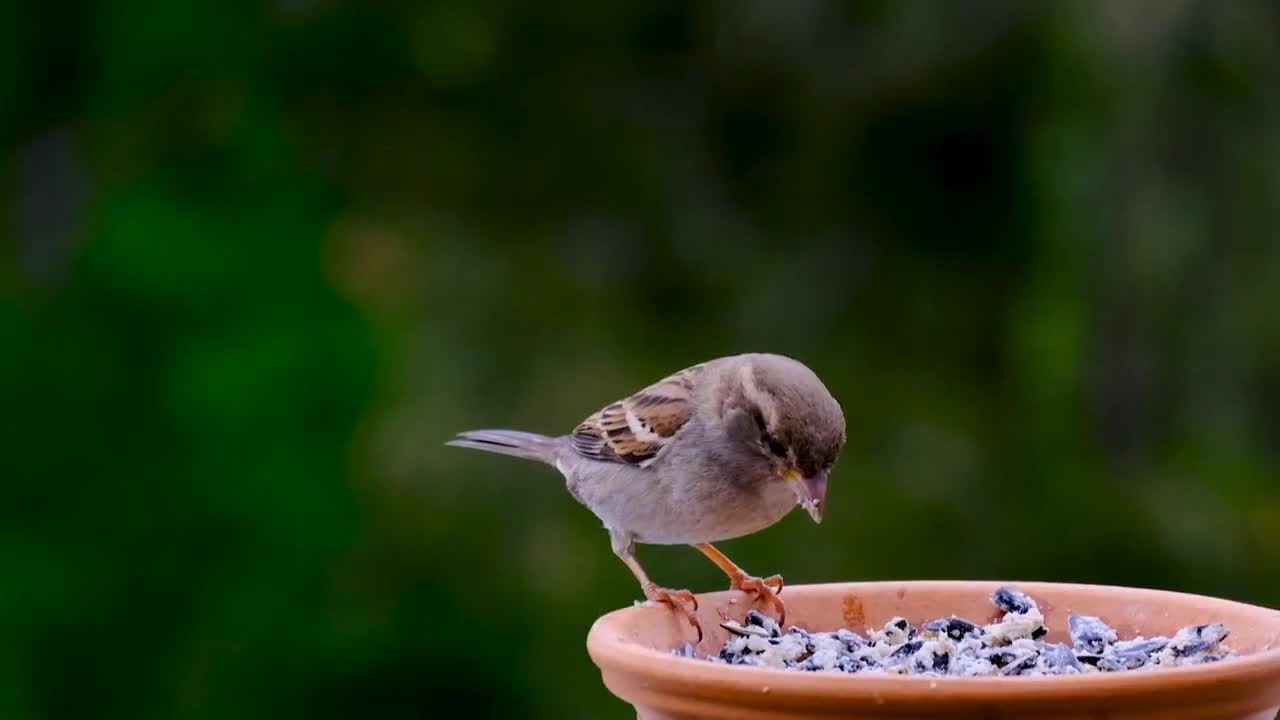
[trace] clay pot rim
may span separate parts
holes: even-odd
[[[602,670],[646,676],[656,685],[681,694],[699,695],[711,688],[758,697],[766,686],[772,703],[798,697],[809,701],[867,699],[878,702],[918,699],[924,694],[946,696],[949,701],[1036,700],[1072,699],[1087,689],[1097,692],[1114,692],[1113,697],[1159,694],[1170,686],[1208,688],[1220,691],[1280,674],[1280,646],[1217,663],[1140,672],[1047,677],[977,678],[811,673],[765,668],[709,663],[702,659],[679,657],[622,639],[619,629],[629,615],[650,608],[632,607],[613,611],[597,619],[588,633],[587,646],[590,656]],[[1055,589],[1112,593],[1122,590],[1136,601],[1158,606],[1159,599],[1182,598],[1220,607],[1230,605],[1250,614],[1272,615],[1274,623],[1280,631],[1280,611],[1219,598],[1162,590],[1085,584],[1008,581],[915,580],[816,584],[792,586],[788,589],[838,589],[851,593],[889,586],[907,590],[945,591],[949,589],[971,591],[977,586],[1013,585],[1035,596]],[[699,602],[721,603],[743,595],[734,591],[699,594]]]

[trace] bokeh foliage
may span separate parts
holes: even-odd
[[[845,406],[851,431],[822,527],[801,515],[724,548],[750,569],[800,582],[866,578],[1025,578],[1150,585],[1280,605],[1280,241],[1280,13],[1271,2],[1084,0],[1079,2],[413,3],[282,0],[266,4],[136,1],[70,7],[30,2],[0,6],[0,465],[6,498],[0,505],[0,716],[7,718],[427,718],[458,702],[474,716],[628,717],[603,688],[581,645],[591,620],[639,595],[593,516],[573,504],[550,469],[443,448],[453,431],[482,425],[564,432],[590,410],[674,369],[711,356],[755,349],[789,353],[814,367]],[[688,549],[641,547],[641,558],[658,581],[710,590],[724,578]]]

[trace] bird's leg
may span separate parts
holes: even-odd
[[[658,586],[650,580],[635,556],[633,539],[627,534],[611,531],[611,540],[614,552],[627,566],[640,583],[644,594],[647,600],[668,605],[678,614],[683,616],[697,631],[699,643],[703,636],[701,624],[697,616],[698,603],[693,593],[688,590],[671,589]]]
[[[721,552],[710,544],[705,543],[693,545],[726,573],[730,579],[732,589],[755,594],[757,598],[772,606],[778,613],[778,621],[780,625],[785,623],[786,610],[785,605],[779,594],[783,588],[783,580],[781,576],[775,575],[763,578],[750,575]]]

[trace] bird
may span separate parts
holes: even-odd
[[[843,409],[814,372],[797,360],[779,354],[755,353],[721,357],[682,369],[588,416],[568,434],[553,436],[508,429],[471,430],[459,433],[447,445],[507,455],[552,465],[563,475],[569,493],[603,522],[614,552],[636,578],[647,601],[668,605],[702,634],[693,592],[660,586],[651,580],[636,557],[635,544],[689,545],[699,550],[729,576],[730,588],[749,593],[786,622],[780,575],[761,577],[749,574],[711,544],[751,534],[773,525],[799,505],[819,524],[825,511],[829,475],[847,438]]]

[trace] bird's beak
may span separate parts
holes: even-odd
[[[788,469],[785,473],[786,478],[790,481],[796,493],[799,503],[808,513],[815,523],[821,523],[824,511],[825,497],[827,489],[827,471],[820,471],[811,477],[803,477],[798,470]]]

